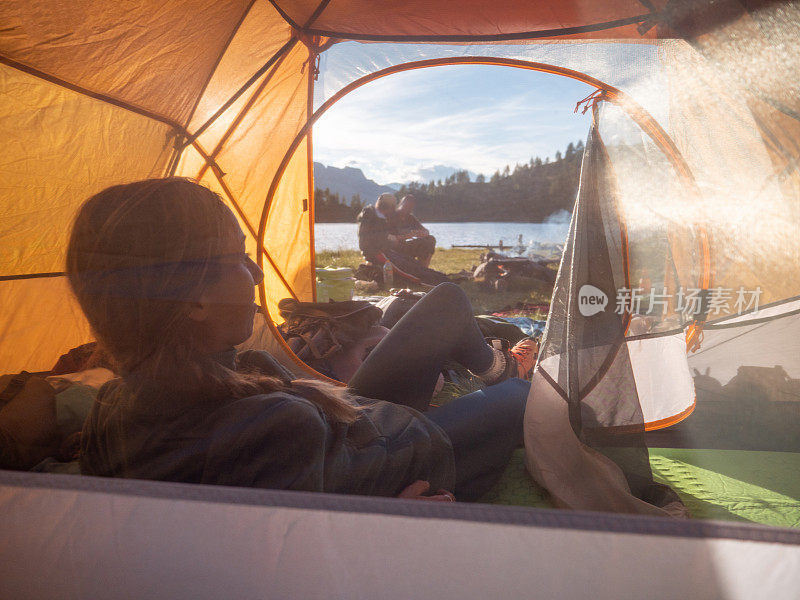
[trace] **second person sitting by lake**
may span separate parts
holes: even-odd
[[[400,277],[407,282],[428,285],[436,285],[448,280],[446,275],[430,268],[402,252],[402,240],[394,228],[393,221],[397,207],[396,197],[390,193],[383,193],[377,200],[374,205],[365,207],[357,216],[359,247],[366,261],[375,265],[381,266],[388,261],[392,264],[396,277]]]
[[[410,194],[403,197],[390,221],[399,240],[399,251],[418,261],[424,266],[428,268],[436,246],[436,240],[417,218],[414,213],[416,206],[416,198]]]

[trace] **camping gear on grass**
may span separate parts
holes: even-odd
[[[360,263],[356,269],[354,275],[356,280],[365,281],[375,281],[378,285],[383,285],[383,269],[381,266],[370,263]]]
[[[351,300],[352,298],[354,289],[353,270],[348,267],[326,267],[322,268],[316,268],[316,280],[317,302],[326,302],[330,300],[339,302]]]
[[[552,285],[555,280],[556,272],[548,268],[539,262],[523,257],[507,257],[493,252],[489,252],[482,256],[482,263],[476,267],[472,275],[473,280],[483,285],[492,287],[498,291],[506,291],[516,289],[531,289],[542,283]]]

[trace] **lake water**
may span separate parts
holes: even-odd
[[[524,245],[528,245],[532,242],[563,244],[566,238],[569,225],[565,219],[546,223],[489,222],[445,223],[424,223],[425,226],[437,240],[437,247],[448,248],[454,245],[498,245],[501,240],[505,246],[517,246],[520,234]],[[358,249],[357,223],[316,223],[315,228],[315,245],[317,251],[328,250]]]

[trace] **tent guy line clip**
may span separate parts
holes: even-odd
[[[608,96],[604,89],[597,89],[583,99],[577,102],[574,110],[574,114],[578,112],[582,104],[584,104],[584,106],[581,114],[585,114],[589,109],[594,107],[598,102],[608,100]]]

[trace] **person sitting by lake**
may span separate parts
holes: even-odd
[[[394,215],[396,208],[396,197],[390,193],[382,193],[374,204],[364,207],[357,217],[358,227],[358,237],[359,247],[366,260],[381,264],[377,257],[383,252],[397,246],[397,239],[394,235],[389,217]]]
[[[416,206],[416,198],[410,194],[402,198],[390,221],[396,235],[399,239],[399,251],[415,259],[427,268],[435,251],[436,243],[435,237],[431,235],[428,229],[424,227],[414,214]]]
[[[447,276],[424,265],[401,251],[401,237],[397,235],[393,227],[392,220],[396,211],[397,202],[394,194],[384,193],[379,196],[374,206],[367,206],[359,214],[357,218],[359,247],[366,261],[379,266],[389,261],[393,266],[397,276],[401,277],[413,283],[419,283],[429,285],[436,285],[448,280]]]
[[[523,436],[523,419],[530,383],[516,377],[534,366],[520,363],[506,346],[486,343],[475,322],[468,299],[458,286],[448,283],[436,287],[413,307],[374,348],[349,380],[349,388],[314,380],[297,380],[265,351],[236,352],[235,347],[251,337],[256,310],[254,287],[264,279],[262,271],[245,252],[245,237],[233,213],[214,192],[186,179],[172,177],[109,187],[86,201],[80,209],[69,237],[66,266],[68,281],[102,349],[119,377],[101,387],[82,432],[80,466],[83,474],[196,483],[447,500],[477,500],[495,484]],[[428,406],[441,369],[447,360],[456,360],[490,386],[436,407]]]

